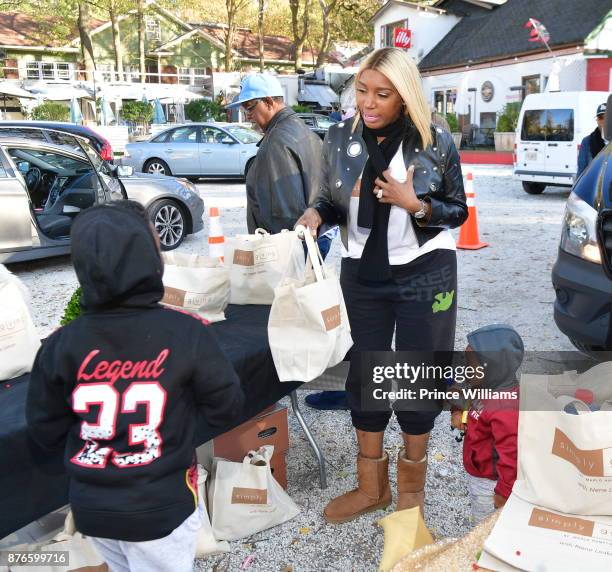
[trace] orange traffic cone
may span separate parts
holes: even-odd
[[[475,193],[473,183],[473,174],[468,171],[465,190],[466,194],[466,200],[468,208],[468,218],[461,227],[459,239],[456,246],[460,249],[475,250],[488,246],[488,243],[480,242],[478,229],[477,210],[475,203]]]
[[[223,260],[224,254],[224,236],[218,207],[211,207],[209,210],[209,234],[208,238],[209,252],[209,256]]]

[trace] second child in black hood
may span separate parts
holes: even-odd
[[[198,413],[212,426],[225,426],[241,413],[244,398],[237,375],[208,328],[198,317],[161,307],[163,265],[156,238],[141,206],[128,200],[89,208],[77,217],[72,228],[72,259],[82,290],[82,315],[50,336],[38,352],[31,375],[26,412],[31,436],[42,446],[49,449],[65,446],[65,465],[71,478],[69,498],[77,529],[92,539],[112,569],[190,570],[195,551],[195,535],[199,524],[197,491],[194,485],[194,432]]]

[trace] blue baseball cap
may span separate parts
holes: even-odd
[[[267,97],[284,97],[284,91],[278,79],[272,75],[259,73],[247,75],[242,81],[240,94],[237,99],[225,107],[230,108],[239,106],[244,103],[251,100]]]
[[[596,117],[597,117],[606,113],[607,104],[605,103],[601,103],[597,108]]]

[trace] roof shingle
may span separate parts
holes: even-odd
[[[574,44],[582,45],[586,37],[604,18],[610,10],[610,2],[602,0],[510,0],[504,4],[491,10],[480,8],[460,0],[445,0],[435,6],[456,14],[467,14],[427,55],[419,64],[421,71],[497,59],[517,54],[542,51],[545,47],[540,42],[529,42],[529,30],[523,27],[530,17],[537,19],[546,27],[550,34],[549,46],[554,47]]]

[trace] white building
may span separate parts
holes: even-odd
[[[371,18],[375,31],[375,47],[393,46],[395,37],[405,30],[400,39],[410,36],[410,46],[403,48],[417,61],[423,77],[425,92],[433,109],[441,113],[456,113],[462,125],[468,123],[485,128],[495,128],[497,115],[508,102],[522,100],[526,94],[545,91],[593,90],[612,91],[612,19],[609,1],[595,0],[440,0],[427,7],[406,0],[389,0]],[[541,21],[550,35],[547,47],[544,43],[530,40],[531,30],[524,26],[531,18]]]

